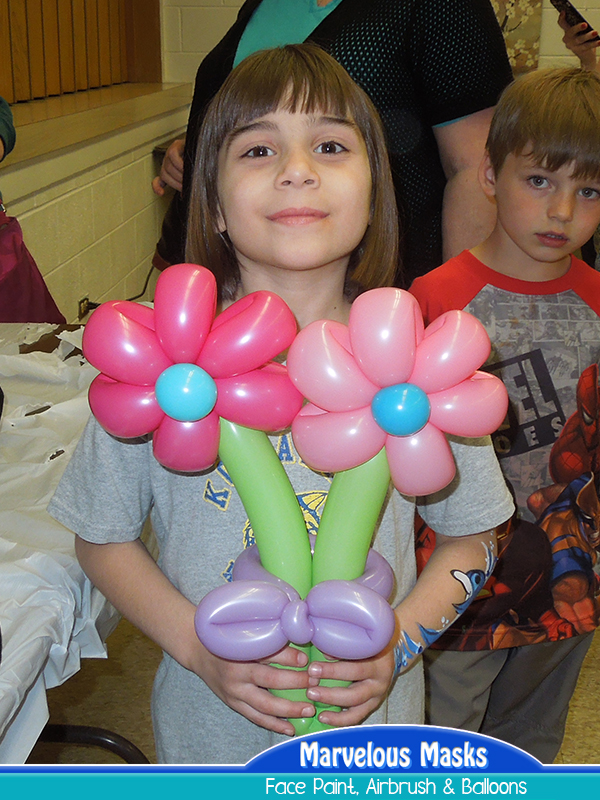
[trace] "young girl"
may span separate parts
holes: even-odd
[[[485,549],[494,548],[493,528],[511,515],[513,510],[488,440],[452,441],[459,476],[449,488],[425,500],[423,514],[441,535],[429,566],[415,585],[413,530],[415,499],[392,491],[373,544],[389,561],[396,573],[397,636],[379,656],[365,661],[312,663],[307,670],[285,669],[306,666],[306,655],[288,646],[270,660],[284,669],[261,663],[230,662],[210,654],[196,638],[193,621],[196,603],[223,580],[245,543],[248,517],[225,471],[217,467],[203,474],[170,473],[153,458],[150,441],[117,441],[91,420],[50,506],[51,513],[77,533],[77,554],[85,571],[108,599],[166,651],[154,685],[153,716],[159,761],[170,763],[242,763],[294,731],[288,719],[315,715],[314,701],[340,706],[343,710],[321,712],[321,721],[336,726],[372,723],[421,723],[423,689],[420,663],[410,646],[419,645],[454,618],[466,592],[450,570],[486,569]],[[396,264],[397,226],[390,173],[380,124],[368,99],[334,60],[314,46],[298,45],[257,54],[244,61],[229,77],[210,107],[200,136],[189,225],[188,259],[206,265],[217,277],[222,307],[257,289],[275,291],[289,304],[301,327],[320,317],[347,322],[352,298],[360,291],[390,283]],[[304,466],[295,451],[288,431],[272,440],[291,480],[310,528],[315,527],[330,480]],[[138,538],[149,511],[161,550],[157,566]],[[306,689],[308,700],[299,702],[273,695],[268,689]],[[327,677],[351,682],[347,688],[327,688],[319,682]]]

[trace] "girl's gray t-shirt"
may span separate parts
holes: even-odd
[[[195,604],[208,592],[230,578],[234,561],[242,550],[253,543],[253,535],[243,504],[222,464],[204,473],[184,474],[168,471],[153,458],[151,440],[122,441],[111,437],[91,418],[48,508],[53,516],[84,539],[94,543],[125,542],[139,538],[149,513],[159,546],[159,566],[175,586]],[[229,708],[196,676],[166,654],[158,670],[153,690],[152,709],[158,759],[162,763],[241,764],[284,738],[257,726]],[[502,523],[513,514],[513,505],[488,437],[475,440],[449,439],[458,468],[453,484],[437,494],[419,500],[419,512],[433,529],[450,537],[478,533]],[[413,533],[415,499],[391,489],[372,546],[386,558],[394,570],[397,582],[391,605],[396,605],[411,591],[416,579]],[[298,456],[289,431],[270,438],[296,492],[309,532],[315,532],[332,477],[310,470]],[[420,658],[412,668],[398,678],[387,700],[366,720],[370,723],[419,724],[423,722],[423,682]]]

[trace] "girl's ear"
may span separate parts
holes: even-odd
[[[486,150],[479,167],[478,174],[479,181],[483,191],[489,199],[495,197],[496,189],[496,175],[490,159],[488,151]]]
[[[217,221],[216,219],[217,229],[218,233],[220,234],[224,233],[227,229],[227,227],[219,204],[217,211]]]

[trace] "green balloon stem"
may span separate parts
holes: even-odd
[[[306,525],[296,495],[283,466],[271,444],[266,433],[241,426],[221,418],[219,455],[241,499],[251,524],[263,567],[270,572],[293,586],[303,599],[311,589],[312,558]],[[273,694],[291,701],[309,703],[304,689],[271,690]],[[298,734],[307,733],[307,725],[312,719],[290,720]],[[296,648],[309,654],[309,646]]]
[[[385,450],[363,465],[338,473],[334,476],[321,519],[312,559],[305,522],[294,490],[285,471],[266,434],[222,419],[219,455],[241,498],[253,530],[263,567],[293,586],[304,599],[313,585],[330,579],[353,580],[363,573],[374,530],[389,487],[390,475]],[[324,710],[339,711],[339,707],[315,703],[316,715],[310,718],[290,719],[298,735],[325,730],[333,727],[318,721],[318,714]],[[303,689],[291,690],[271,690],[273,694],[290,700],[309,702]],[[300,648],[309,654],[310,661],[325,661],[325,657],[316,647]],[[322,686],[348,686],[350,682],[322,680]]]
[[[362,575],[375,528],[389,488],[390,474],[385,450],[381,450],[374,458],[352,469],[336,473],[326,500],[316,539],[313,561],[313,586],[327,579],[354,580]],[[325,657],[316,647],[311,647],[310,655],[311,661],[326,661]],[[342,687],[350,686],[350,682],[329,680],[322,680],[320,685]],[[323,710],[340,711],[339,707],[316,703],[316,717]],[[322,730],[330,727],[320,723]]]
[[[326,580],[354,580],[364,573],[366,560],[378,519],[389,488],[390,472],[384,448],[376,456],[359,466],[335,474],[325,504],[316,539],[312,569],[313,575],[312,584],[316,585]]]
[[[263,567],[295,588],[303,599],[311,588],[312,559],[306,525],[295,493],[283,466],[265,433],[221,419],[219,455],[240,496],[252,527]]]

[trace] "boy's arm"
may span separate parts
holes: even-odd
[[[395,609],[397,623],[394,641],[378,656],[363,661],[315,662],[309,666],[311,687],[306,694],[311,700],[345,708],[340,712],[323,711],[319,717],[322,722],[336,726],[356,725],[380,705],[388,693],[396,675],[409,669],[423,650],[436,639],[470,603],[491,572],[496,554],[496,542],[495,529],[481,533],[459,537],[436,536],[436,547],[432,556],[412,590]],[[348,688],[331,688],[318,685],[321,678],[353,681]]]
[[[76,536],[76,553],[82,567],[90,579],[121,613],[187,669],[196,673],[223,702],[256,724],[279,733],[294,735],[294,728],[286,719],[314,715],[314,707],[308,702],[294,702],[274,696],[267,689],[307,688],[308,680],[306,671],[283,670],[259,662],[233,662],[218,658],[207,651],[197,638],[194,626],[195,606],[181,594],[162,572],[139,539],[122,543],[94,544]],[[268,661],[289,667],[306,666],[306,655],[293,648],[287,647]]]

